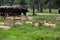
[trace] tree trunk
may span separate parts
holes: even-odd
[[[49,13],[51,13],[51,9],[52,5],[51,4],[51,0],[49,0]]]
[[[34,4],[34,0],[33,1],[33,15],[35,15],[35,11],[34,8],[35,10]]]
[[[1,5],[1,0],[0,2],[0,7]]]
[[[38,7],[37,8],[39,13],[39,0],[38,1]]]
[[[43,7],[42,0],[38,0],[39,10],[39,12],[43,12]]]
[[[29,0],[29,5],[31,9],[32,7],[32,2],[31,4],[32,0]]]

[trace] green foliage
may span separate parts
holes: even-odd
[[[7,4],[17,4],[26,5],[30,5],[30,8],[32,8],[33,1],[31,0],[0,0],[0,4],[4,5]],[[59,0],[51,0],[51,5],[52,3],[53,8],[55,8],[59,7],[60,3]],[[49,3],[49,0],[42,0],[42,4],[44,8],[47,8]],[[35,9],[36,8],[38,8],[38,0],[34,0]]]
[[[4,19],[2,18],[0,18],[0,22],[4,21]]]

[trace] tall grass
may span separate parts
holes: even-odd
[[[40,39],[47,40],[55,40],[59,38],[59,40],[60,40],[60,25],[58,25],[54,28],[51,28],[43,25],[38,27],[34,27],[36,26],[29,24],[25,24],[21,25],[15,24],[17,25],[13,25],[13,27],[12,27],[8,30],[0,29],[0,40],[42,40]],[[46,15],[45,16],[41,15],[39,16],[34,16],[34,18],[32,20],[36,22],[43,20],[48,20],[46,21],[51,20],[54,24],[56,21],[56,20],[55,16],[51,16],[50,14],[50,16]],[[31,20],[30,19],[30,21],[31,21]]]

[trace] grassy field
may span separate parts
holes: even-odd
[[[42,38],[45,40],[56,40],[54,39],[60,38],[60,35],[59,28],[48,28],[44,26],[43,26],[39,28],[37,28],[29,24],[30,25],[25,24],[23,25],[16,25],[10,29],[8,30],[0,30],[0,40],[40,40]],[[60,40],[60,39],[59,39],[59,40]]]
[[[57,25],[57,26],[53,28],[54,27],[51,28],[43,25],[38,27],[34,26],[35,25],[27,24],[20,25],[16,24],[18,25],[13,25],[13,27],[12,27],[8,30],[6,30],[0,29],[0,40],[60,40],[60,25]],[[32,20],[28,20],[30,21],[35,21],[36,22],[40,20],[51,20],[54,24],[56,21],[56,16],[55,15],[53,16],[49,15],[51,16],[47,15],[40,15],[36,16],[31,16],[34,17]],[[1,22],[2,20],[3,19],[0,20]]]
[[[51,12],[52,10],[52,14],[58,14],[58,9],[52,9]],[[43,13],[49,13],[49,9],[43,9]],[[28,9],[28,12],[31,13],[34,11],[32,9]],[[35,9],[35,13],[39,13],[37,9]]]

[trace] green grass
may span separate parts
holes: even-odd
[[[54,28],[51,28],[43,25],[38,27],[36,27],[30,24],[24,24],[22,25],[13,25],[13,27],[12,27],[8,30],[0,29],[0,40],[39,40],[43,38],[45,40],[56,40],[54,39],[60,38],[60,25],[58,25]],[[42,15],[38,16],[32,16],[34,17],[33,20],[30,21],[35,21],[36,22],[40,20],[51,20],[54,24],[56,21],[56,20],[55,16],[50,16],[52,15],[48,16],[49,15],[45,16],[47,15],[43,16]],[[1,21],[2,21],[2,20],[1,19]],[[59,39],[59,40],[60,40],[60,39]]]
[[[58,9],[52,9],[51,12],[52,10],[52,14],[57,14],[58,13]],[[43,9],[43,13],[49,13],[49,9]],[[33,11],[33,9],[28,9],[28,13],[32,13]],[[35,13],[39,13],[37,9],[35,9]]]
[[[15,25],[13,26],[15,27],[13,27],[8,30],[2,30],[1,28],[0,33],[0,40],[36,40],[42,38],[45,40],[49,40],[47,39],[51,40],[54,39],[58,37],[60,37],[60,36],[59,32],[55,32],[55,30],[53,30],[49,28],[49,29],[45,27],[46,28],[42,27],[42,29],[34,27],[35,26],[28,24],[30,25],[25,24],[23,25],[17,25],[19,26]]]

